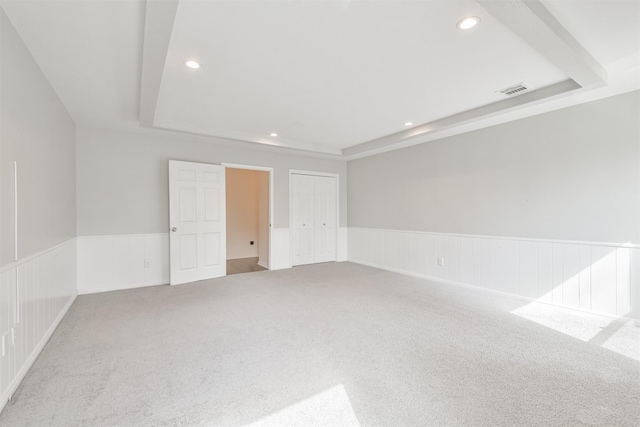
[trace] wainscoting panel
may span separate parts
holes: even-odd
[[[168,233],[150,234],[78,237],[78,294],[85,294],[164,284],[169,284],[169,238]]]
[[[289,228],[274,228],[272,232],[273,244],[272,242],[271,267],[272,270],[291,268],[292,264],[290,252],[290,237]]]
[[[418,232],[357,228],[348,228],[348,261],[355,262],[420,277],[466,285],[518,295],[529,299],[594,313],[640,319],[640,245],[591,242],[574,242]]]
[[[338,227],[337,245],[336,260],[338,262],[342,262],[347,260],[348,253],[347,252],[347,243],[348,235],[346,227]]]
[[[0,271],[0,412],[14,392],[66,313],[76,297],[76,240],[72,239],[43,252],[23,259],[4,267]]]
[[[152,234],[89,236],[82,236],[77,238],[78,246],[78,294],[86,294],[165,284],[169,284],[169,237],[168,233]],[[291,268],[289,228],[274,228],[272,235],[271,269],[275,270],[287,268]],[[344,256],[346,259],[346,242],[342,242]],[[346,228],[342,230],[343,240],[347,238]]]

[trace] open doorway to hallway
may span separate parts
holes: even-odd
[[[226,225],[227,237],[227,271],[228,275],[269,269],[270,245],[270,171],[231,167],[226,166],[226,199],[227,221]]]

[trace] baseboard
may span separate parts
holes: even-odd
[[[26,361],[12,382],[10,383],[8,388],[2,396],[0,396],[0,414],[11,397],[18,388],[28,372],[50,339],[62,320],[65,316],[76,299],[76,295],[73,295],[57,317],[43,337],[38,345]]]
[[[259,261],[258,262],[257,264],[262,267],[268,270],[269,270],[269,268],[267,264],[266,266],[263,262]]]
[[[492,289],[481,287],[428,275],[413,272],[375,264],[361,261],[349,260],[349,262],[400,274],[407,276],[423,279],[439,283],[451,285],[468,289],[472,289],[479,292],[512,298],[528,303],[536,303],[560,309],[606,318],[605,319],[631,321],[640,324],[639,320],[623,316],[614,315],[607,313],[583,310],[576,308],[551,303],[524,296]]]
[[[140,283],[124,285],[99,288],[90,288],[78,289],[78,295],[87,295],[91,294],[132,289],[147,287],[156,286],[167,285],[169,284],[163,281],[162,282],[158,282]]]

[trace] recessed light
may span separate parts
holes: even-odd
[[[276,137],[279,135],[276,133],[270,133],[270,136],[272,137]]]
[[[200,64],[198,62],[191,60],[187,61],[185,63],[186,66],[192,69],[196,69],[200,68]]]
[[[407,126],[412,126],[413,124],[413,122],[405,122],[404,125]]]
[[[465,30],[470,29],[477,25],[480,21],[480,18],[479,18],[475,16],[471,16],[473,17],[469,17],[465,18],[458,22],[457,27],[460,29]]]

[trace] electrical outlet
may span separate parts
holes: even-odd
[[[439,257],[437,260],[438,266],[443,266],[445,265],[445,261],[444,258]]]
[[[151,260],[149,259],[145,259],[144,262],[144,268],[150,268],[151,266]]]

